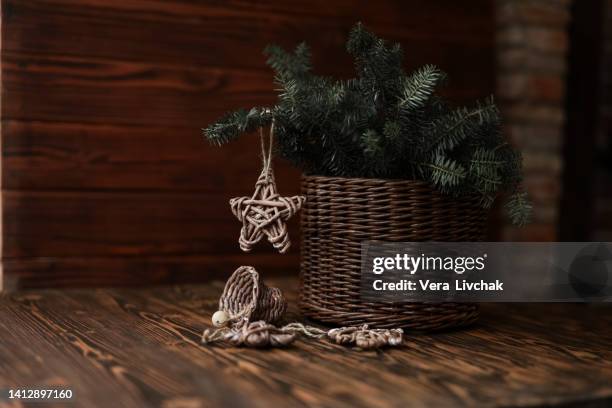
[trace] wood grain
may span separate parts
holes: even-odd
[[[240,253],[237,242],[241,224],[231,213],[225,195],[192,193],[160,193],[140,194],[136,193],[62,192],[19,192],[7,191],[4,195],[4,259],[55,256],[80,257],[112,255],[119,256],[167,256]],[[297,249],[296,218],[289,221],[291,237]],[[270,246],[263,242],[255,250],[271,252]]]
[[[3,187],[8,190],[102,190],[144,192],[152,190],[171,191],[186,191],[223,194],[229,199],[232,195],[244,195],[251,191],[261,169],[261,160],[258,156],[259,140],[257,134],[247,135],[226,148],[217,148],[206,143],[199,129],[170,127],[94,125],[38,122],[6,121],[3,127]],[[299,189],[296,183],[300,172],[283,160],[275,160],[275,174],[280,191],[285,194],[295,194]]]
[[[328,62],[338,60],[338,52],[342,50],[348,29],[357,21],[361,20],[390,40],[402,42],[412,57],[411,63],[433,62],[446,66],[462,65],[458,56],[472,56],[486,62],[492,39],[482,35],[485,31],[492,35],[492,1],[482,0],[461,4],[446,1],[434,4],[425,0],[412,1],[408,8],[402,1],[382,1],[374,7],[370,2],[337,1],[331,4],[322,0],[312,1],[294,1],[289,5],[278,1],[254,2],[232,1],[220,3],[184,1],[167,2],[157,1],[134,1],[114,2],[70,0],[34,0],[26,2],[4,0],[4,8],[6,49],[50,55],[74,55],[135,61],[143,61],[186,66],[206,66],[239,67],[261,70],[261,51],[267,43],[277,42],[288,47],[305,39],[316,51],[315,56],[329,69],[343,69]],[[341,60],[345,67],[350,67],[350,60],[347,55]]]
[[[2,136],[3,255],[6,287],[49,284],[72,286],[70,278],[81,284],[134,284],[128,269],[144,283],[202,280],[227,272],[225,261],[213,262],[215,254],[229,260],[232,254],[239,256],[235,240],[239,227],[225,205],[231,196],[249,194],[259,171],[259,153],[256,135],[219,150],[203,141],[200,129],[229,109],[274,103],[273,73],[266,67],[262,50],[269,42],[291,47],[304,40],[310,43],[317,72],[345,77],[353,74],[352,61],[343,49],[348,30],[358,19],[387,39],[403,43],[407,69],[434,62],[450,73],[452,80],[444,93],[459,103],[489,95],[494,88],[493,1],[475,0],[468,3],[384,0],[379,2],[306,0],[287,2],[272,0],[259,2],[236,0],[221,2],[142,0],[2,0],[2,43],[0,61],[2,79],[0,124]],[[288,194],[298,191],[298,171],[277,160],[276,171],[280,192]],[[160,276],[149,273],[153,260],[172,258],[172,263],[162,262]],[[266,258],[265,268],[281,270],[288,261]],[[197,258],[206,260],[202,274],[192,273]],[[77,267],[92,279],[74,277]]]
[[[134,286],[187,283],[218,278],[227,278],[239,265],[253,265],[265,276],[297,276],[299,267],[299,258],[296,251],[282,256],[269,252],[256,251],[249,254],[241,253],[181,256],[94,257],[62,257],[52,256],[6,259],[3,266],[5,277],[3,290],[9,292],[27,288],[61,287],[66,288],[89,287]]]
[[[267,106],[274,102],[272,74],[266,71],[262,72],[213,68],[180,68],[122,62],[97,61],[91,58],[72,58],[52,59],[40,57],[17,57],[6,50],[3,62],[4,94],[11,103],[3,107],[3,114],[5,119],[109,124],[163,126],[193,126],[194,132],[233,108],[256,106]]]
[[[483,306],[483,315],[478,325],[466,330],[425,335],[408,333],[403,347],[379,352],[359,352],[322,341],[299,341],[288,349],[256,350],[201,346],[199,341],[202,330],[209,324],[210,313],[215,310],[222,283],[218,282],[210,285],[139,290],[112,290],[34,291],[1,296],[0,301],[0,376],[8,386],[35,384],[60,384],[71,387],[77,396],[75,406],[113,405],[122,407],[143,406],[235,406],[332,406],[336,407],[439,406],[608,406],[612,399],[612,338],[609,328],[612,321],[609,307],[568,304],[513,305],[489,304]],[[268,281],[284,289],[291,302],[295,306],[295,280]]]

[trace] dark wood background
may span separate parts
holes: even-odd
[[[563,162],[564,169],[563,194],[561,202],[560,239],[566,241],[576,240],[589,241],[612,241],[612,0],[594,0],[587,2],[574,1],[572,11],[572,23],[569,31],[571,42],[569,57],[567,98],[566,107],[567,115]]]
[[[242,254],[236,243],[240,225],[231,214],[226,201],[233,196],[249,194],[261,168],[256,137],[251,136],[223,149],[213,148],[204,141],[199,130],[229,109],[270,104],[275,100],[271,74],[260,51],[270,42],[292,47],[304,39],[312,46],[317,71],[329,74],[349,75],[353,65],[343,48],[348,29],[359,19],[380,35],[404,45],[407,69],[434,62],[451,74],[448,94],[458,102],[485,97],[494,89],[494,28],[492,0],[461,2],[450,0],[381,1],[315,0],[304,1],[88,0],[2,0],[1,98],[2,166],[2,255],[4,288],[55,286],[118,285],[199,281],[227,274],[241,264],[252,264],[265,273],[297,273],[298,255],[297,244],[288,256],[275,255],[265,244],[250,254]],[[297,193],[299,172],[278,161],[275,166],[281,193]],[[293,221],[292,238],[297,241],[297,221]]]

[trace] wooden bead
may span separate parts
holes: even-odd
[[[211,320],[213,325],[217,327],[224,326],[229,320],[229,315],[224,311],[220,310],[215,312],[212,316]]]

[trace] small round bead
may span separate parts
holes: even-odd
[[[219,310],[214,313],[211,318],[213,325],[217,327],[225,325],[228,321],[229,319],[229,315],[224,311]]]

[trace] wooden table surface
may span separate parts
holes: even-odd
[[[321,341],[301,340],[287,349],[260,350],[202,346],[200,336],[216,306],[222,283],[218,282],[213,285],[140,289],[50,290],[5,294],[0,297],[0,388],[15,387],[66,386],[74,391],[74,401],[56,406],[109,407],[190,407],[381,406],[562,406],[586,405],[591,406],[612,406],[612,310],[609,306],[562,304],[517,305],[485,304],[478,324],[466,330],[433,334],[406,334],[404,347],[382,351],[360,352]],[[295,306],[295,281],[283,280],[274,283],[284,289]]]

